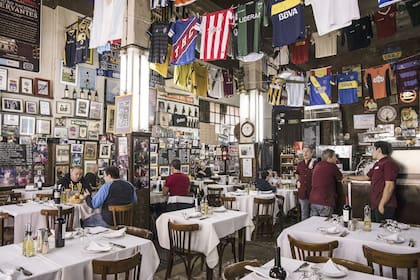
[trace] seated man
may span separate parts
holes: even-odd
[[[64,189],[69,189],[76,190],[82,192],[85,190],[89,191],[89,193],[92,193],[92,189],[89,185],[88,183],[83,176],[83,169],[81,166],[77,165],[72,167],[71,166],[70,172],[58,180],[57,185],[62,185],[63,190]]]
[[[97,208],[101,208],[101,213],[94,214],[83,221],[84,226],[96,226],[113,227],[113,219],[112,214],[108,209],[108,205],[124,205],[132,203],[137,203],[137,196],[133,185],[127,181],[119,179],[119,169],[114,166],[109,166],[104,171],[104,175],[105,183],[93,197],[85,190],[86,200],[88,206],[95,209]]]
[[[190,182],[188,176],[182,173],[180,169],[181,164],[179,159],[174,159],[171,164],[171,175],[166,178],[165,185],[163,188],[163,194],[171,196],[188,196],[189,192]],[[185,199],[187,200],[180,202],[172,203],[168,199],[167,211],[172,211],[177,210],[184,209],[194,206],[186,201],[189,199]]]
[[[93,164],[95,165],[92,165],[89,172],[85,174],[84,178],[86,182],[91,188],[96,190],[97,187],[100,180],[100,179],[97,174],[99,169],[97,164]]]
[[[206,162],[202,161],[201,160],[199,168],[198,166],[196,170],[196,177],[198,178],[211,177],[211,170],[210,168],[206,166]]]
[[[256,184],[256,189],[262,191],[271,191],[275,192],[276,191],[276,187],[271,185],[266,179],[267,179],[268,173],[267,171],[263,171],[261,174],[261,177],[263,178],[257,178],[255,182]]]

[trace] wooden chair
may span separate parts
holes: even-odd
[[[288,236],[289,242],[293,260],[294,259],[304,260],[308,256],[322,256],[323,253],[328,253],[328,257],[331,258],[333,257],[333,250],[338,247],[338,241],[333,241],[325,243],[311,243],[298,240],[289,235]],[[295,255],[297,250],[298,256]]]
[[[52,200],[53,198],[51,193],[37,193],[36,196],[36,198],[39,198],[41,200],[47,199],[48,200]]]
[[[284,207],[285,197],[282,195],[276,195],[276,199],[278,208],[279,210],[276,216],[276,224],[280,226],[282,228],[285,221],[285,216],[283,211]]]
[[[369,266],[356,262],[354,262],[349,260],[338,258],[331,258],[331,260],[335,263],[343,266],[349,269],[349,270],[356,271],[368,274],[373,274],[373,268]],[[327,262],[330,258],[323,256],[309,256],[305,257],[305,261],[307,261],[315,263],[323,263]]]
[[[292,223],[298,223],[300,220],[301,222],[301,212],[300,205],[298,197],[298,193],[297,191],[293,191],[294,198],[295,202],[295,207],[294,207],[287,212],[287,220]]]
[[[130,257],[125,259],[115,260],[95,260],[97,259],[92,260],[92,266],[94,274],[100,274],[102,280],[106,280],[108,275],[114,275],[116,280],[119,274],[124,273],[126,280],[128,280],[130,275],[130,271],[134,270],[133,271],[131,279],[140,279],[140,273],[142,256],[139,252],[134,255]]]
[[[113,219],[113,228],[116,230],[118,225],[124,225],[131,226],[133,223],[133,205],[131,202],[130,204],[124,205],[109,205],[108,208],[111,213],[112,211]]]
[[[116,229],[127,228],[126,233],[132,235],[142,238],[152,240],[153,238],[153,234],[150,230],[133,226],[127,226],[121,225]]]
[[[220,242],[217,247],[218,252],[219,256],[219,275],[220,277],[222,271],[223,257],[224,251],[227,245],[231,245],[232,254],[235,262],[236,262],[236,235],[235,233],[224,237],[220,239]],[[233,204],[236,200],[236,198],[234,197],[230,197],[222,196],[221,199],[225,208],[228,209],[233,209]]]
[[[223,189],[221,188],[216,188],[208,187],[207,190],[207,195],[208,205],[214,207],[220,207],[222,204],[223,203],[221,198]]]
[[[9,199],[8,201],[11,202],[17,203],[18,201],[22,199],[22,193],[19,192],[15,193],[17,192],[12,192],[11,194],[10,192]]]
[[[224,207],[227,209],[233,209],[233,203],[236,202],[236,197],[229,197],[223,196],[221,197]]]
[[[224,267],[222,277],[223,280],[233,280],[238,279],[251,272],[244,267],[247,265],[257,267],[261,266],[261,264],[258,260],[254,259],[255,260],[244,261],[231,264]]]
[[[2,246],[8,244],[12,244],[14,239],[14,231],[13,227],[5,227],[4,222],[5,221],[7,220],[9,216],[7,212],[0,212],[0,235],[1,241],[0,246]]]
[[[259,198],[255,197],[254,200],[254,209],[256,209],[256,214],[254,218],[255,224],[254,236],[254,240],[260,235],[269,234],[271,237],[273,234],[273,224],[274,208],[275,198],[267,199],[263,198]]]
[[[392,267],[392,278],[397,279],[397,268],[403,269],[407,269],[407,279],[411,280],[411,269],[417,269],[417,278],[420,279],[420,262],[418,261],[420,258],[420,253],[402,254],[398,254],[390,253],[373,249],[363,244],[363,252],[369,266],[374,270],[373,264],[377,264],[379,267],[379,272],[380,276],[383,276],[383,266]]]
[[[184,264],[186,270],[187,278],[190,279],[192,278],[192,272],[195,264],[198,259],[205,258],[204,254],[191,250],[191,236],[193,232],[199,230],[199,224],[176,224],[169,221],[168,224],[168,228],[170,245],[168,263],[165,279],[168,279],[171,275],[174,261],[177,254],[182,260]]]
[[[245,190],[245,185],[236,185],[232,188],[234,188],[234,191],[239,190]]]
[[[52,228],[54,228],[54,224],[57,218],[58,214],[58,210],[56,209],[41,209],[41,215],[44,215],[46,220],[46,224],[49,231]],[[74,206],[66,209],[62,209],[61,214],[64,219],[66,223],[66,231],[73,231],[74,210]]]

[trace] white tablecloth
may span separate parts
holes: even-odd
[[[297,189],[293,189],[277,188],[277,194],[285,197],[284,205],[283,210],[286,215],[288,211],[296,206],[294,193],[292,192],[297,191]]]
[[[27,199],[25,200],[31,199],[35,199],[37,193],[38,194],[52,194],[53,187],[47,187],[46,188],[42,188],[42,190],[35,189],[33,190],[27,190],[23,188],[17,189],[13,189],[12,191],[16,193],[21,193],[22,195],[22,199]]]
[[[290,258],[281,257],[281,263],[282,267],[286,270],[287,274],[287,280],[298,280],[302,276],[302,272],[294,272],[304,261],[295,260]],[[347,276],[343,277],[340,277],[340,279],[365,280],[370,280],[391,279],[389,278],[382,277],[353,271],[349,270]],[[261,277],[254,272],[253,272],[240,279],[243,280],[251,280],[262,279]],[[265,267],[272,267],[274,264],[274,260],[272,260],[263,266]],[[322,279],[335,279],[324,276]],[[305,270],[311,271],[310,267]]]
[[[168,229],[168,221],[183,224],[199,224],[200,230],[196,232],[192,235],[192,241],[191,246],[193,250],[204,253],[206,256],[206,260],[207,264],[210,268],[214,268],[218,262],[218,257],[217,246],[219,243],[221,238],[233,233],[242,228],[246,227],[247,240],[249,240],[254,229],[254,224],[247,214],[243,212],[229,210],[221,213],[214,213],[206,219],[202,220],[198,218],[184,219],[183,212],[187,213],[193,213],[195,209],[191,208],[190,209],[168,212],[161,215],[156,222],[156,227],[160,246],[166,249],[170,248]]]
[[[334,257],[346,259],[365,264],[368,264],[363,253],[362,245],[366,245],[372,248],[387,252],[403,254],[408,253],[415,253],[420,252],[420,228],[412,228],[400,232],[400,234],[406,241],[401,244],[390,244],[382,240],[377,239],[378,234],[390,234],[385,228],[379,228],[379,223],[372,223],[372,232],[366,232],[362,230],[362,222],[359,222],[357,231],[352,231],[345,237],[341,237],[337,234],[333,235],[329,234],[324,234],[317,230],[320,227],[328,227],[335,226],[329,221],[325,221],[325,217],[311,217],[282,231],[277,240],[277,244],[282,248],[282,255],[286,257],[291,257],[290,245],[287,236],[289,234],[299,240],[315,243],[320,242],[326,242],[336,240],[339,242],[339,247],[334,250]],[[409,247],[408,242],[409,238],[415,240],[417,247]],[[391,277],[390,273],[384,276]]]

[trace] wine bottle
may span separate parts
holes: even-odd
[[[58,248],[64,247],[65,243],[64,237],[65,235],[65,221],[63,217],[62,216],[62,207],[60,206],[58,206],[58,213],[57,218],[55,222],[55,247]]]
[[[72,97],[73,99],[77,99],[77,92],[75,87],[73,90]]]
[[[94,97],[94,101],[98,101],[99,99],[98,95],[98,91],[96,89]]]
[[[24,238],[22,242],[22,255],[25,256],[26,256],[27,248],[27,236],[29,232],[28,227],[30,227],[30,224],[25,224],[25,229]]]
[[[27,224],[28,228],[27,229],[27,235],[25,236],[26,242],[25,241],[26,251],[26,256],[29,257],[33,256],[35,255],[34,246],[34,242],[32,236],[31,224]]]
[[[192,116],[192,114],[193,116],[192,111],[190,106],[188,110],[190,110],[188,112],[188,116]]]
[[[186,111],[184,105],[182,108],[182,115],[185,115]]]
[[[286,279],[286,275],[287,275],[286,271],[282,268],[281,263],[281,248],[279,247],[276,248],[275,261],[275,266],[270,269],[269,276],[274,279],[279,279],[283,280]]]
[[[347,195],[346,198],[346,203],[343,207],[343,219],[344,227],[347,228],[352,217],[350,216],[352,215],[351,211],[352,209],[350,205],[349,204],[349,200]]]
[[[178,111],[176,104],[174,107],[174,113],[175,115]]]
[[[61,200],[61,195],[60,186],[58,186],[54,189],[53,190],[53,199],[55,204],[60,204]]]
[[[64,91],[64,98],[70,98],[70,95],[68,85],[66,85]]]
[[[90,89],[89,88],[87,95],[88,96],[88,100],[92,100],[92,94]]]
[[[194,198],[195,206],[195,211],[197,212],[201,212],[201,206],[200,204],[201,200],[200,189],[197,187],[195,199]]]

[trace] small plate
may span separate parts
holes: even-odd
[[[401,230],[406,230],[410,229],[410,225],[409,224],[399,223],[398,224],[398,228]]]
[[[213,212],[225,212],[228,210],[224,207],[215,207],[214,209],[213,207]]]
[[[101,244],[103,243],[99,243],[97,244],[101,246],[96,249],[88,249],[89,245],[88,245],[83,248],[83,252],[88,253],[94,254],[98,253],[107,252],[113,249],[111,245]]]
[[[335,231],[331,231],[327,229],[329,228],[324,227],[320,227],[316,229],[318,230],[325,234],[337,234],[341,232],[337,227]]]
[[[405,238],[404,238],[400,236],[398,236],[398,240],[388,240],[386,239],[386,235],[378,234],[378,239],[380,239],[392,244],[400,244],[405,242]]]
[[[330,273],[322,272],[322,269],[325,264],[326,263],[321,263],[323,264],[317,264],[313,266],[319,269],[319,272],[328,277],[335,278],[340,278],[345,277],[348,273],[348,269],[345,267],[341,265],[337,264],[336,265],[340,271],[339,273]]]

